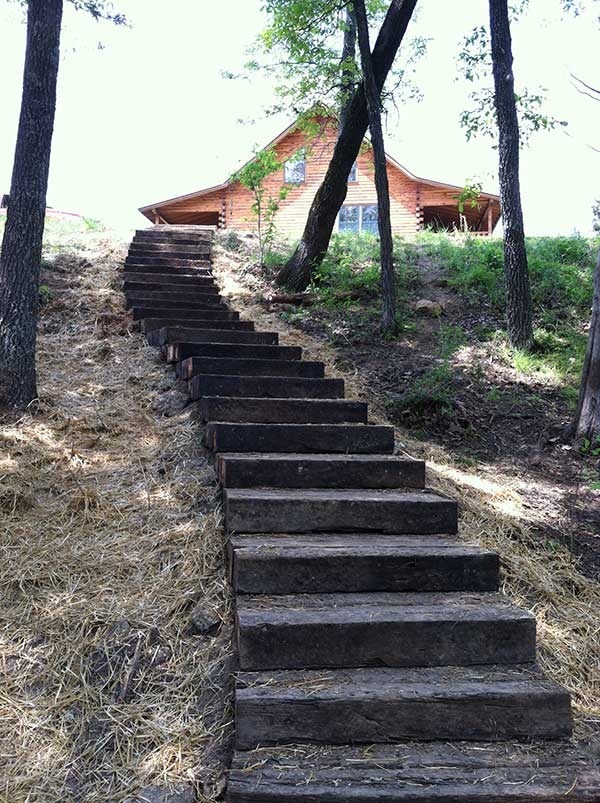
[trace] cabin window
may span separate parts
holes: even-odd
[[[378,234],[378,209],[377,205],[362,206],[361,227],[361,232],[369,232],[374,234]]]
[[[338,231],[343,232],[368,233],[378,234],[378,210],[377,205],[346,205],[341,207],[338,219]]]
[[[355,182],[357,181],[357,165],[356,161],[355,161],[351,168],[350,172],[348,176],[348,183]]]
[[[339,225],[338,227],[340,232],[354,232],[358,233],[360,230],[360,208],[357,206],[342,206],[339,213]]]
[[[300,151],[284,163],[284,183],[289,184],[301,184],[305,182],[306,178],[306,159],[304,151]]]

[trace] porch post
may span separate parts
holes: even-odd
[[[487,215],[487,220],[488,236],[491,236],[493,231],[493,218],[492,201],[490,200],[488,204]]]

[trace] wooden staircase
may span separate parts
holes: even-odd
[[[368,424],[366,404],[345,399],[343,380],[325,377],[323,363],[302,360],[301,348],[279,345],[277,333],[256,331],[223,301],[211,273],[211,232],[200,227],[157,227],[136,233],[126,261],[124,288],[128,304],[146,336],[186,380],[206,427],[206,445],[215,452],[217,476],[222,487],[231,581],[236,597],[236,639],[239,662],[235,696],[236,748],[227,793],[229,803],[545,803],[600,800],[600,774],[588,757],[566,741],[572,726],[569,694],[537,669],[535,619],[499,593],[499,556],[457,537],[457,503],[425,488],[424,462],[394,455],[394,428]]]

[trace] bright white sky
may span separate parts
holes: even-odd
[[[144,222],[136,207],[223,181],[237,165],[248,158],[255,144],[264,145],[291,121],[287,118],[265,119],[262,110],[272,99],[272,88],[267,79],[257,76],[251,82],[222,79],[221,70],[236,70],[244,62],[244,52],[264,23],[258,0],[119,0],[114,5],[132,20],[132,30],[100,24],[66,6],[56,122],[48,203],[123,227]],[[600,86],[600,64],[598,57],[600,2],[593,13],[577,19],[557,17],[558,0],[532,0],[528,18],[514,29],[515,73],[518,84],[549,89],[548,111],[571,122],[566,131],[538,133],[522,155],[522,188],[527,230],[531,234],[591,232],[591,202],[600,196],[600,154],[588,146],[600,147],[600,105],[576,92],[569,78],[571,71],[592,85]],[[480,178],[492,192],[496,187],[496,153],[487,139],[467,143],[458,122],[468,88],[456,79],[455,57],[462,35],[487,17],[487,0],[420,0],[421,11],[413,30],[431,39],[427,56],[418,64],[416,78],[425,96],[421,103],[410,102],[388,117],[387,150],[417,175],[463,185],[468,178]],[[0,0],[0,52],[3,58],[0,86],[0,192],[8,192],[20,99],[25,30],[17,3]]]

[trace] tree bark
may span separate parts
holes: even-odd
[[[505,279],[507,294],[507,328],[509,340],[513,347],[528,350],[533,346],[532,306],[520,190],[519,169],[519,131],[514,86],[512,44],[507,0],[489,0],[491,45],[495,91],[495,104],[499,137],[499,180],[504,232]]]
[[[0,258],[0,404],[23,409],[37,396],[35,362],[36,330],[39,290],[39,279],[49,166],[56,102],[56,88],[59,63],[60,34],[63,4],[62,0],[28,0],[27,34],[22,99],[8,208]]]
[[[331,161],[322,183],[314,198],[301,240],[291,258],[278,274],[277,282],[294,290],[304,290],[310,282],[312,270],[321,262],[327,250],[338,212],[344,201],[347,190],[347,178],[351,168],[359,153],[368,125],[368,116],[364,89],[361,83],[348,106],[346,121],[336,143]],[[418,0],[392,0],[373,50],[372,58],[377,90],[381,92]]]
[[[392,332],[396,324],[395,280],[393,260],[393,245],[391,225],[388,176],[381,119],[381,100],[374,73],[370,48],[368,22],[364,0],[354,0],[359,44],[363,74],[363,82],[368,113],[369,125],[374,156],[375,180],[378,204],[378,226],[380,238],[381,281],[382,297],[382,312],[381,327],[384,332]]]
[[[347,113],[354,87],[355,78],[353,69],[349,66],[349,60],[355,61],[356,49],[356,37],[357,35],[355,13],[349,4],[345,10],[345,24],[341,62],[342,101],[340,107],[338,133],[340,133],[344,126],[346,121]]]
[[[587,438],[591,443],[600,433],[600,252],[594,274],[594,290],[591,320],[577,407],[573,421],[570,428],[569,435],[580,439]]]

